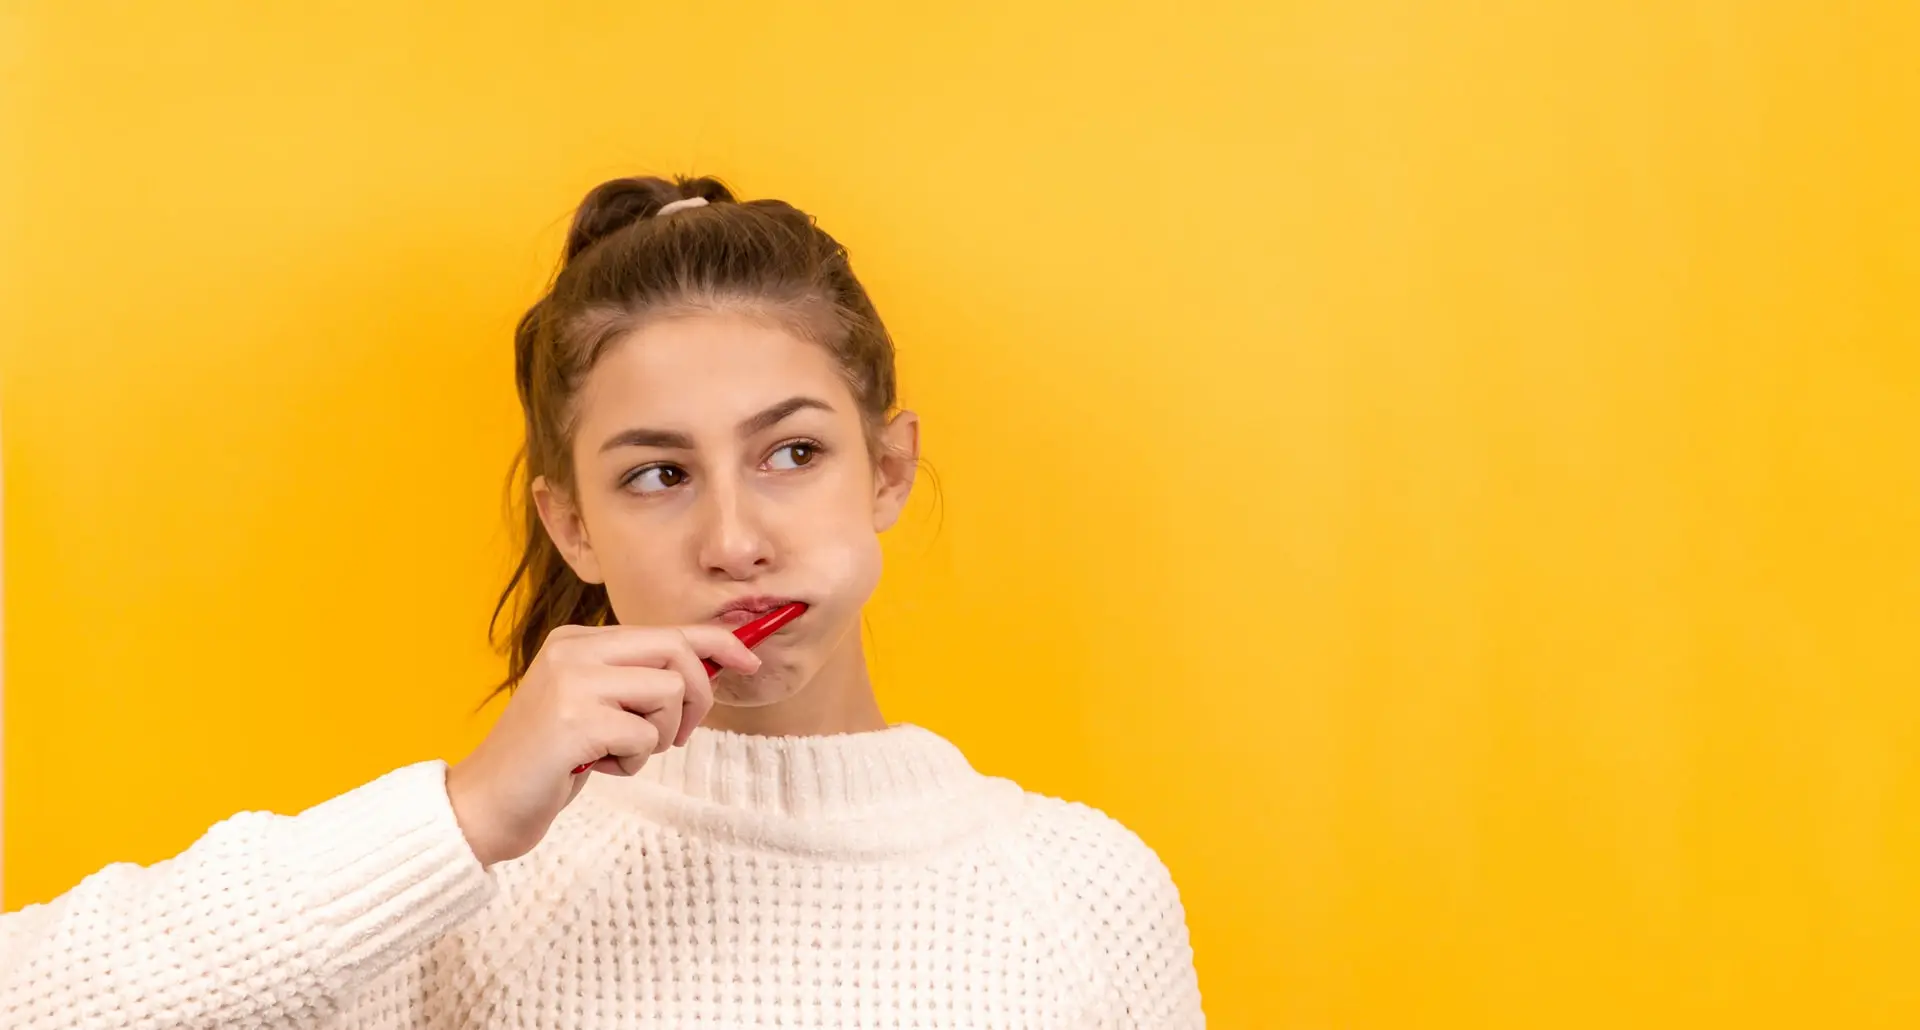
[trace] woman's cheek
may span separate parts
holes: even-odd
[[[617,622],[623,625],[672,625],[704,621],[707,613],[693,611],[687,606],[688,593],[660,573],[661,565],[648,566],[640,560],[627,560],[611,567],[604,585]]]
[[[816,565],[814,596],[843,615],[856,616],[877,587],[881,572],[882,558],[878,537],[868,534],[861,538],[842,540],[832,549],[821,554]]]

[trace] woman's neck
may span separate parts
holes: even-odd
[[[888,727],[871,685],[858,633],[854,633],[846,646],[839,647],[807,684],[785,698],[770,704],[748,707],[715,705],[703,725],[732,732],[764,736],[814,736],[875,731]]]

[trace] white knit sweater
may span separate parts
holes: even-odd
[[[456,827],[440,762],[406,767],[293,818],[249,813],[219,824],[184,854],[151,867],[110,866],[52,903],[0,918],[0,1028],[366,1027],[371,1028],[835,1027],[1196,1028],[1204,1024],[1181,904],[1165,867],[1132,833],[1090,808],[1038,796],[974,771],[952,745],[926,730],[907,726],[862,735],[773,739],[702,730],[631,779],[596,776],[533,854],[483,872]]]

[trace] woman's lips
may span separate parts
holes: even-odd
[[[718,624],[730,628],[737,628],[760,617],[794,602],[790,598],[767,597],[750,597],[735,600],[721,607],[712,620]]]

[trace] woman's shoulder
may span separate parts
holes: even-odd
[[[1084,803],[1026,791],[1020,831],[1033,863],[1067,895],[1076,898],[1104,922],[1184,925],[1184,913],[1171,872],[1158,853],[1134,830],[1100,809]]]
[[[1029,793],[1021,829],[1032,869],[1047,880],[1046,892],[1067,910],[1063,914],[1084,933],[1102,980],[1139,1026],[1204,1027],[1184,905],[1167,865],[1139,834],[1105,812],[1086,804]]]
[[[1158,854],[1132,829],[1104,811],[1086,803],[1025,791],[1021,828],[1024,836],[1044,852],[1054,854],[1068,853],[1077,858],[1099,858],[1114,865],[1131,869],[1164,869]]]

